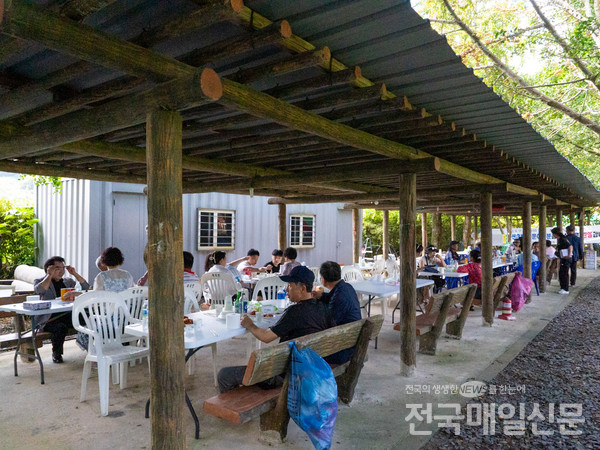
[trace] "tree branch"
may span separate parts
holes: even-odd
[[[558,101],[546,95],[540,91],[532,87],[522,78],[515,72],[506,65],[493,53],[488,49],[476,35],[458,16],[450,5],[448,0],[442,0],[451,15],[455,20],[459,26],[461,26],[469,36],[487,57],[491,59],[497,67],[507,75],[511,79],[519,85],[526,91],[537,97],[541,101],[545,103],[589,128],[593,132],[600,136],[600,125],[574,110]]]
[[[558,33],[552,24],[543,13],[535,1],[536,0],[530,0],[530,2],[546,28],[554,38],[557,43],[561,46],[565,53],[569,58],[589,80],[589,84],[599,92],[600,92],[600,86],[596,83],[597,75],[592,73],[590,69],[586,65],[572,50],[568,44],[558,35]]]
[[[586,78],[582,78],[584,79],[580,79],[564,82],[554,83],[538,85],[528,86],[531,88],[549,87],[554,86],[565,85],[577,83],[585,81],[590,81]],[[524,87],[517,87],[517,89],[527,89]],[[485,68],[490,66],[481,66]],[[473,70],[477,70],[474,67]]]

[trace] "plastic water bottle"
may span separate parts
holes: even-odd
[[[242,309],[241,300],[240,302],[241,297],[242,296],[238,295],[234,303],[234,312],[240,314],[241,314]]]
[[[246,292],[242,292],[241,303],[241,309],[240,313],[247,313],[248,307],[248,301],[247,297]]]
[[[141,312],[142,318],[142,325],[143,331],[147,331],[148,329],[148,318],[149,314],[148,303],[147,301],[144,301],[142,308],[142,314]]]
[[[282,289],[280,289],[277,293],[277,300],[285,300],[286,296],[286,292]]]

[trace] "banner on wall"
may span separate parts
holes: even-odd
[[[584,244],[596,243],[600,243],[600,225],[593,225],[589,226],[584,226],[584,237],[583,235]],[[517,239],[522,236],[523,231],[522,228],[513,228],[512,231],[511,239]],[[553,227],[547,227],[546,232],[546,240],[550,240],[554,245],[557,240],[552,237],[551,231]],[[532,228],[532,242],[539,241],[539,234],[537,228]],[[575,232],[576,235],[579,236],[579,228],[577,225]]]

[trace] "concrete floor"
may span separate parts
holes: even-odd
[[[408,411],[406,403],[463,403],[467,400],[456,394],[407,394],[407,385],[459,385],[468,379],[485,380],[492,378],[556,315],[576,296],[579,290],[600,273],[596,271],[579,270],[578,285],[569,296],[558,295],[557,280],[548,289],[548,293],[537,296],[516,315],[517,320],[512,322],[496,320],[493,327],[482,327],[481,309],[470,312],[461,341],[441,337],[436,356],[418,355],[416,374],[409,378],[400,377],[399,332],[392,330],[391,318],[387,317],[380,335],[378,349],[370,348],[369,359],[364,368],[351,406],[340,405],[332,448],[382,449],[387,448],[418,448],[428,440],[427,436],[411,436],[406,418]],[[13,353],[0,353],[0,384],[2,391],[0,406],[0,449],[89,449],[150,448],[150,421],[143,417],[143,408],[149,392],[147,366],[143,364],[130,368],[127,390],[111,387],[109,417],[101,417],[97,379],[94,372],[88,383],[88,396],[86,402],[79,403],[79,396],[84,354],[72,340],[65,345],[64,365],[51,364],[50,345],[44,345],[41,352],[46,365],[46,384],[41,386],[38,365],[19,362],[19,378],[13,375]],[[268,448],[259,440],[258,421],[237,426],[202,413],[202,400],[214,395],[210,349],[203,349],[195,356],[195,375],[186,377],[188,392],[201,420],[201,440],[193,440],[193,422],[186,410],[185,430],[188,448]],[[246,363],[247,339],[235,339],[219,345],[219,366]],[[310,449],[312,445],[304,433],[290,421],[288,441],[275,447],[287,449]],[[438,429],[435,420],[430,429]]]

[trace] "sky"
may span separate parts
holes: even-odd
[[[32,178],[27,178],[19,181],[20,175],[6,172],[0,172],[0,199],[7,199],[14,203],[17,203],[17,206],[24,206],[26,205],[33,206],[35,195],[35,186]]]

